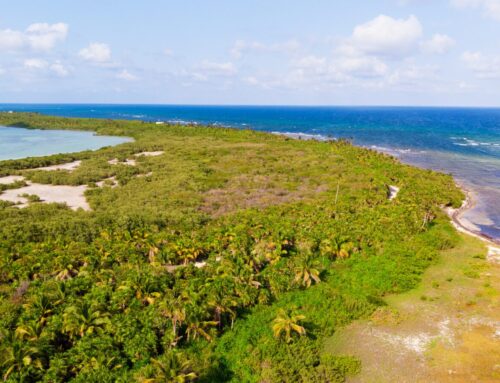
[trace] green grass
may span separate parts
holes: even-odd
[[[358,360],[324,354],[322,342],[340,326],[373,313],[386,294],[406,291],[417,285],[424,270],[435,261],[440,250],[453,247],[459,238],[440,209],[444,205],[459,206],[463,197],[450,176],[403,165],[391,157],[344,142],[301,141],[253,131],[189,126],[156,125],[142,122],[58,118],[32,114],[0,114],[0,124],[33,128],[94,130],[99,134],[132,136],[136,141],[95,151],[0,162],[0,175],[23,175],[33,182],[60,185],[94,185],[99,181],[116,176],[119,187],[90,188],[86,193],[92,212],[72,211],[63,205],[34,203],[24,210],[0,203],[0,285],[1,371],[11,381],[112,381],[188,379],[243,382],[274,381],[306,382],[341,381],[360,369]],[[279,310],[293,308],[305,316],[306,335],[287,343],[274,337],[270,327]],[[28,170],[75,160],[82,160],[82,166],[73,172],[60,171],[46,172]],[[160,157],[138,157],[137,166],[109,165],[111,159],[125,160],[142,151],[165,151]],[[301,283],[304,271],[317,270],[322,281],[309,287]],[[402,189],[395,201],[388,201],[388,185],[397,185]],[[194,268],[193,261],[206,261],[205,268]]]

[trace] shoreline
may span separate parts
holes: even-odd
[[[487,244],[488,248],[488,256],[493,258],[500,262],[500,239],[493,238],[483,233],[479,230],[475,230],[470,227],[474,223],[465,222],[461,219],[463,214],[476,206],[476,200],[473,196],[473,192],[468,188],[456,181],[456,186],[462,190],[466,197],[461,207],[457,209],[449,208],[445,209],[454,227],[459,231],[479,239]],[[300,133],[278,132],[272,132],[272,134],[281,135],[289,138],[301,140],[314,140],[322,142],[330,140],[338,140],[335,138],[328,138],[324,136],[318,135]],[[416,164],[404,161],[396,154],[391,151],[378,148],[372,146],[356,145],[356,146],[367,149],[372,150],[395,157],[399,161],[403,162],[412,166],[421,167]]]
[[[473,192],[454,178],[456,183],[456,186],[462,190],[466,197],[461,207],[457,209],[447,208],[446,211],[456,229],[479,239],[485,242],[497,250],[499,256],[500,254],[500,239],[493,238],[477,230],[475,230],[470,227],[473,223],[464,222],[461,218],[466,211],[473,209],[476,205],[476,200],[473,196]],[[314,140],[322,142],[330,140],[338,140],[335,138],[329,138],[319,135],[301,133],[279,132],[275,131],[271,134],[279,135],[294,139],[303,140]],[[365,149],[372,150],[395,157],[397,160],[412,166],[423,168],[416,164],[402,160],[397,154],[388,149],[387,150],[371,146],[355,145]]]
[[[473,209],[476,204],[476,202],[471,191],[462,185],[456,184],[463,190],[466,197],[461,206],[457,209],[449,208],[445,208],[445,210],[450,219],[453,226],[460,232],[464,233],[480,240],[486,244],[488,251],[488,260],[496,263],[500,263],[500,241],[485,234],[470,228],[469,225],[461,220],[462,215],[467,211]]]

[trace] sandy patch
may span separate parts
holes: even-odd
[[[108,163],[112,165],[116,165],[120,164],[125,165],[134,166],[136,165],[136,161],[132,159],[127,159],[124,161],[123,162],[118,160],[116,157],[115,159],[109,160]]]
[[[159,156],[164,154],[164,151],[153,151],[149,152],[143,152],[134,154],[134,156],[138,157],[142,156],[151,157]]]
[[[4,185],[8,185],[19,181],[23,181],[25,178],[21,176],[17,176],[13,175],[14,176],[10,176],[0,177],[0,184]]]
[[[118,186],[118,182],[116,179],[116,177],[111,177],[95,183],[99,187],[109,186],[113,188],[116,188],[114,187]]]
[[[29,170],[36,170],[49,171],[62,170],[73,171],[78,168],[81,164],[82,161],[78,160],[73,162],[68,163],[55,165],[44,167],[35,168]]]
[[[390,185],[389,186],[389,200],[394,200],[397,196],[400,190],[400,188],[396,186]]]
[[[493,245],[489,245],[488,248],[488,254],[487,259],[491,262],[495,263],[500,264],[500,247]]]
[[[86,200],[84,194],[87,189],[87,185],[77,186],[56,185],[30,184],[29,185],[18,189],[11,189],[6,191],[0,195],[1,200],[22,204],[17,207],[26,207],[28,203],[28,199],[20,196],[24,194],[33,195],[40,197],[42,203],[64,203],[74,210],[81,208],[85,210],[91,210],[89,205]]]
[[[145,174],[140,174],[136,175],[136,178],[140,178],[152,176],[153,173],[151,172],[149,172]]]

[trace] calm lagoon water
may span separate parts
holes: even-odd
[[[77,152],[85,150],[93,150],[130,141],[130,139],[122,137],[98,136],[91,132],[52,130],[42,130],[4,127],[0,126],[0,160],[15,159],[37,156],[44,156],[53,154],[64,153]]]
[[[462,184],[476,193],[480,201],[476,208],[467,213],[467,218],[486,234],[500,240],[500,109],[484,108],[356,107],[278,107],[238,106],[88,105],[27,105],[0,105],[0,110],[29,111],[61,116],[142,120],[153,121],[159,120],[182,124],[189,123],[214,125],[283,133],[298,133],[320,138],[349,138],[356,144],[392,153],[405,162],[450,173]],[[14,143],[6,149],[0,136],[0,158],[10,155],[23,156],[20,152],[10,149]],[[60,142],[64,142],[64,152],[70,143],[63,138]],[[38,146],[54,145],[49,141]],[[101,141],[101,136],[93,138]],[[76,151],[73,147],[66,151]]]

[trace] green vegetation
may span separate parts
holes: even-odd
[[[440,208],[445,205],[459,206],[463,197],[450,176],[402,165],[391,157],[342,142],[303,141],[251,131],[193,126],[156,125],[142,122],[60,118],[31,114],[0,114],[0,124],[32,128],[93,130],[100,134],[132,136],[136,141],[96,151],[0,162],[0,175],[22,175],[34,182],[58,185],[90,185],[85,195],[93,211],[73,211],[61,204],[33,203],[23,210],[1,202],[0,208],[0,371],[6,381],[83,382],[162,382],[166,381],[233,382],[340,382],[360,369],[359,360],[323,352],[323,340],[352,320],[370,315],[380,305],[385,294],[405,291],[415,286],[440,250],[453,247],[458,237]],[[26,169],[82,160],[82,165],[74,171],[31,171]],[[115,177],[118,187],[96,187],[96,182]],[[388,184],[402,188],[396,199],[388,201]],[[108,163],[114,159],[136,159],[136,166]],[[165,151],[160,157],[135,156],[142,151]]]
[[[407,381],[409,376],[414,381],[423,382],[470,381],[493,382],[499,381],[498,360],[500,345],[495,333],[500,315],[500,267],[493,262],[476,257],[488,253],[485,241],[462,233],[456,246],[439,252],[439,259],[422,274],[422,280],[415,288],[404,293],[387,295],[383,298],[387,305],[377,309],[368,317],[348,325],[324,341],[324,351],[333,354],[353,354],[361,360],[362,368],[355,380],[366,383]],[[479,271],[479,278],[470,278],[462,273],[466,268]],[[413,346],[413,339],[424,339],[417,351]]]

